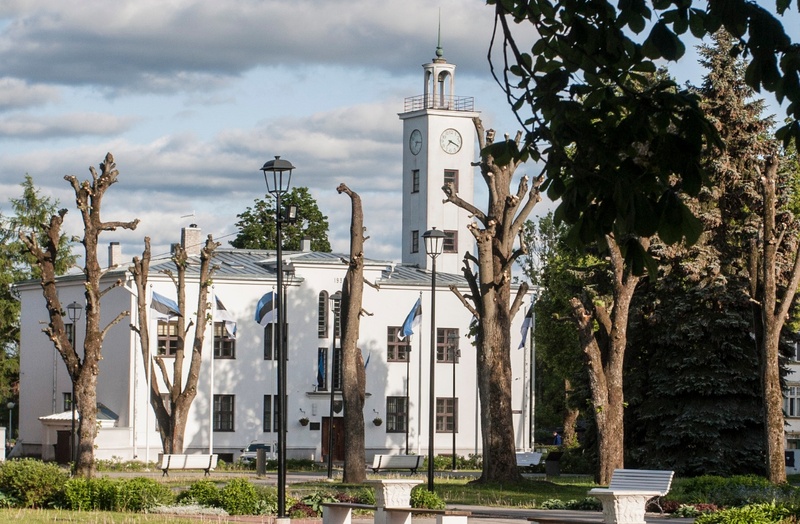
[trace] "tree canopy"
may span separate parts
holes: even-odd
[[[330,252],[331,248],[328,238],[328,217],[322,214],[315,200],[306,187],[295,187],[280,199],[283,206],[297,205],[298,221],[294,223],[284,223],[282,229],[285,250],[300,250],[304,239],[310,239],[312,251]],[[236,215],[239,220],[236,225],[239,230],[237,237],[229,243],[234,247],[244,249],[275,249],[276,229],[275,199],[268,197],[264,199],[256,199],[253,207],[248,207],[243,213]]]

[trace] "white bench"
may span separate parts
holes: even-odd
[[[210,476],[210,471],[214,470],[217,464],[218,458],[218,454],[163,454],[159,468],[163,471],[162,476],[168,476],[169,470],[185,470],[200,469],[204,470],[206,476]]]
[[[369,505],[349,503],[322,503],[323,513],[323,524],[352,524],[352,514],[353,510],[375,511],[374,520],[375,524],[412,524],[412,515],[435,515],[436,524],[467,524],[471,512],[455,510],[441,510],[405,507],[381,507]]]
[[[651,498],[666,495],[670,488],[674,472],[663,470],[645,470],[617,469],[613,472],[610,484],[607,488],[593,488],[587,494],[597,498],[602,502],[604,522],[608,524],[645,524],[644,516],[646,505]]]
[[[424,456],[420,455],[381,455],[379,454],[374,456],[371,468],[375,474],[381,470],[394,470],[409,469],[412,473],[416,473],[419,468],[423,464]]]
[[[534,452],[516,452],[516,462],[518,467],[531,467],[540,464],[542,456],[542,453]]]

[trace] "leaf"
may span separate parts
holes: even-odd
[[[659,21],[653,28],[650,34],[643,44],[643,50],[647,49],[646,56],[653,59],[661,57],[674,61],[680,58],[685,53],[685,47],[681,40],[671,31],[663,21]],[[653,55],[654,49],[658,54]]]

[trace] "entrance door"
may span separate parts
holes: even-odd
[[[333,461],[344,461],[344,423],[342,417],[333,417]],[[321,434],[322,440],[322,454],[325,461],[327,460],[329,450],[328,446],[330,426],[330,417],[323,417],[322,422],[322,430]]]
[[[59,430],[57,433],[57,441],[55,447],[55,459],[58,464],[68,464],[71,460],[71,441],[70,437],[71,431],[67,430]]]

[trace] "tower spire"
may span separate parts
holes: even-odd
[[[436,61],[443,61],[443,50],[441,44],[441,8],[439,8],[438,34],[437,42],[436,55]]]

